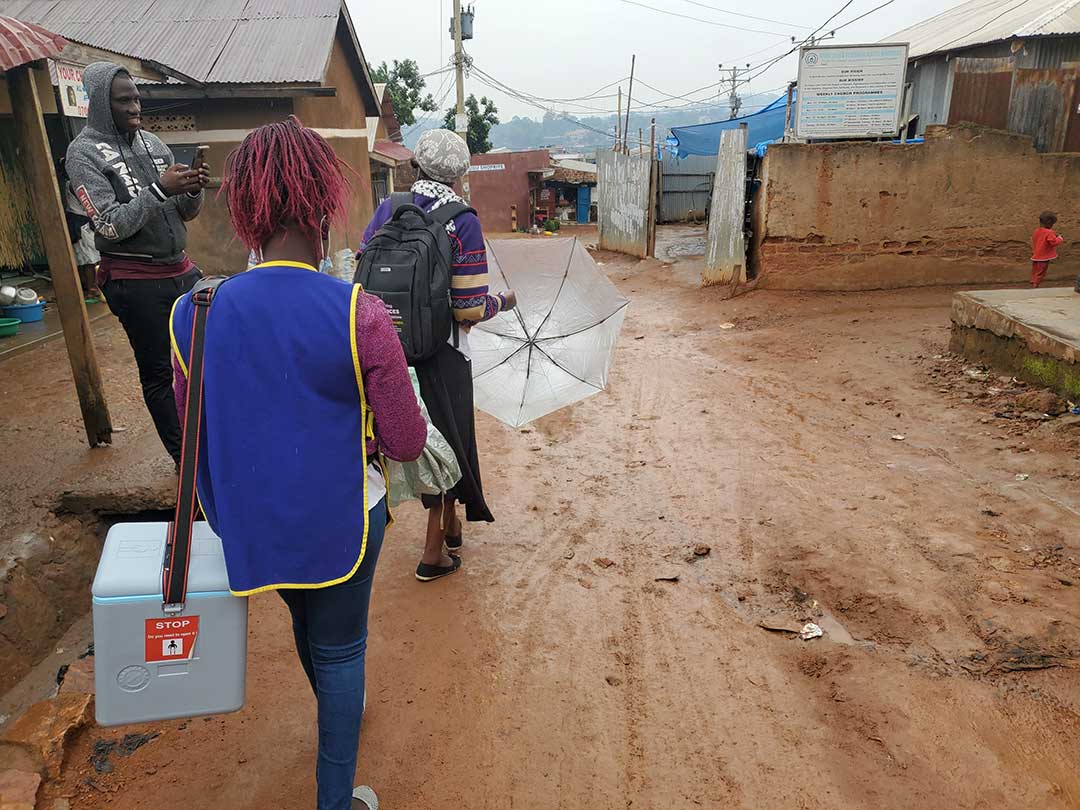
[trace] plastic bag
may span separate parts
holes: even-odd
[[[332,256],[333,267],[329,274],[341,280],[351,284],[353,280],[356,270],[356,251],[350,248],[340,250]]]
[[[436,495],[446,492],[456,485],[461,477],[461,471],[453,449],[432,423],[420,394],[419,384],[414,370],[410,367],[409,372],[415,394],[427,427],[427,442],[421,457],[416,461],[404,463],[388,460],[387,465],[388,478],[387,485],[389,503],[392,508],[407,500],[417,499],[422,495]]]

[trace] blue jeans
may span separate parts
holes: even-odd
[[[368,609],[374,574],[386,527],[386,503],[382,501],[368,513],[368,541],[363,561],[355,575],[346,582],[326,588],[306,590],[288,589],[278,590],[291,612],[297,652],[317,699],[318,727],[317,810],[351,810],[363,710]]]

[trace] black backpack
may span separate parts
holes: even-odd
[[[367,292],[380,298],[385,305],[401,341],[409,365],[431,358],[449,339],[455,326],[451,309],[450,288],[452,247],[446,229],[446,224],[462,213],[476,211],[460,202],[446,203],[428,214],[413,204],[411,191],[391,194],[391,218],[370,240],[358,258],[358,266],[354,279]]]

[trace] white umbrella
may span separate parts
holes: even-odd
[[[477,407],[516,428],[605,389],[617,339],[628,302],[600,270],[587,250],[576,238],[488,240],[487,249],[491,292],[515,289],[519,307],[476,326],[469,336]]]

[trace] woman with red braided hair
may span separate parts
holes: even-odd
[[[277,589],[291,612],[297,650],[318,705],[317,810],[378,808],[371,788],[354,788],[363,701],[368,609],[373,577],[387,519],[381,456],[407,462],[419,457],[426,442],[426,425],[414,395],[401,345],[382,303],[359,288],[315,271],[327,255],[329,226],[343,216],[348,193],[347,168],[321,136],[294,118],[255,129],[228,158],[223,188],[238,239],[259,256],[259,264],[222,282],[215,293],[207,322],[204,361],[204,401],[197,488],[207,520],[222,539],[231,590],[239,596]],[[177,399],[183,413],[193,305],[190,294],[177,301],[172,320]]]

